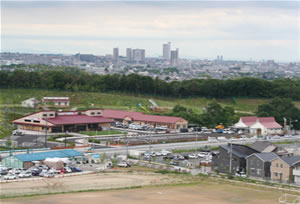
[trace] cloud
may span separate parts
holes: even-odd
[[[99,42],[109,47],[101,50],[111,50],[112,47],[120,45],[134,47],[149,46],[148,53],[160,53],[161,43],[168,40],[176,42],[180,47],[183,54],[190,55],[197,52],[205,46],[209,49],[218,49],[218,47],[212,46],[206,41],[231,50],[240,49],[246,50],[247,46],[252,47],[253,44],[262,47],[275,55],[274,47],[294,51],[288,54],[293,57],[299,55],[299,2],[273,2],[241,1],[236,2],[224,1],[210,2],[206,1],[174,2],[163,1],[155,2],[108,2],[94,1],[90,2],[48,1],[41,1],[37,2],[4,2],[2,6],[2,42],[5,49],[17,48],[23,46],[40,46],[42,51],[46,47],[53,50],[50,45],[58,42],[77,50],[86,49],[83,44],[88,43],[88,49],[98,51]],[[155,48],[142,40],[157,44],[157,48]],[[61,50],[67,50],[66,46],[62,46]],[[273,44],[269,42],[278,42]],[[41,43],[33,43],[35,41]]]

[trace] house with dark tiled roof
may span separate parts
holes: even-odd
[[[227,173],[229,172],[230,164],[230,155],[232,151],[232,173],[234,174],[238,172],[246,172],[246,157],[254,153],[259,153],[259,152],[246,145],[238,144],[232,144],[232,150],[231,148],[231,144],[226,144],[228,145],[222,145],[221,144],[219,153],[214,155],[212,159],[212,168],[222,173]]]
[[[290,156],[288,157],[278,157],[272,160],[270,169],[271,175],[271,179],[275,181],[296,183],[294,184],[300,185],[300,156]]]
[[[274,159],[278,157],[278,155],[273,152],[265,152],[261,153],[254,153],[246,157],[246,167],[248,176],[252,177],[256,177],[265,179],[269,179],[271,176],[270,170],[271,162]]]
[[[253,143],[252,143],[250,147],[262,153],[273,152],[280,156],[290,156],[290,154],[287,150],[282,147],[280,147],[268,141],[262,141],[260,140]]]

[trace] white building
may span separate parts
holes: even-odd
[[[31,108],[35,108],[40,102],[40,101],[33,97],[34,98],[25,99],[27,100],[22,101],[22,107]]]
[[[254,124],[250,126],[250,134],[260,136],[274,135],[277,134],[277,135],[282,133],[282,126],[276,122],[274,117],[261,117],[263,118],[258,118]]]
[[[167,60],[170,60],[170,56],[171,44],[169,41],[167,44],[163,44],[163,58]]]
[[[44,104],[47,105],[53,105],[59,107],[68,107],[70,105],[70,101],[69,97],[43,97],[43,99],[42,99]]]

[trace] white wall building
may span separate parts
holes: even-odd
[[[22,107],[30,108],[34,108],[41,102],[39,101],[35,98],[34,97],[32,98],[27,99],[23,101],[22,102]]]
[[[282,133],[282,126],[276,122],[274,117],[264,117],[260,118],[257,118],[256,122],[252,125],[250,127],[250,134],[260,136],[274,135],[277,134],[277,135]]]

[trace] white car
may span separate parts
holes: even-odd
[[[3,177],[5,181],[6,180],[15,180],[16,179],[16,175],[14,174],[9,174],[7,175],[6,175]]]
[[[166,156],[172,153],[169,151],[163,150],[160,152],[162,156]]]
[[[197,159],[198,157],[198,155],[194,154],[190,154],[192,155],[188,155],[188,158],[193,159]]]
[[[32,173],[30,172],[24,172],[24,171],[20,173],[18,177],[21,178],[28,178],[32,176]]]
[[[51,178],[55,176],[55,174],[51,172],[48,172],[44,173],[43,177],[47,178]]]
[[[72,173],[72,172],[71,168],[67,167],[63,168],[65,169],[67,173]]]
[[[206,152],[200,152],[199,154],[198,152],[198,157],[205,157],[209,154]]]
[[[125,167],[125,168],[129,167],[128,163],[126,162],[121,162],[117,164],[119,168],[120,167]]]

